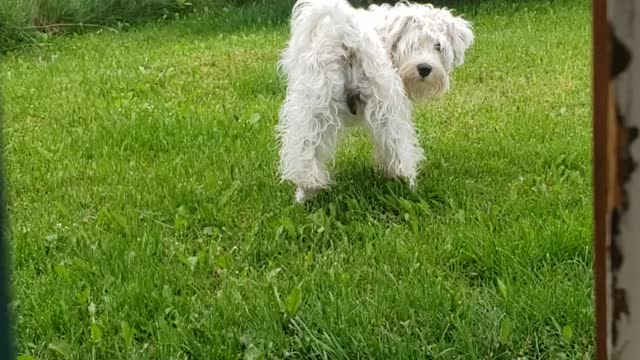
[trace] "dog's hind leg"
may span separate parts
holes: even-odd
[[[309,97],[309,91],[297,90],[289,92],[284,104],[280,112],[280,122],[278,126],[278,130],[280,141],[280,168],[282,179],[293,182],[297,186],[296,201],[301,203],[311,198],[316,192],[329,186],[331,179],[327,166],[334,158],[340,131],[340,123],[337,116],[338,108],[332,105],[329,98],[329,104],[319,104],[318,97]]]

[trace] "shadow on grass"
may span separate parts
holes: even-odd
[[[387,179],[369,163],[359,158],[342,161],[334,176],[334,184],[328,189],[320,193],[305,205],[308,212],[312,213],[322,209],[326,213],[334,216],[337,221],[346,224],[356,221],[396,222],[405,221],[404,214],[419,211],[431,212],[443,208],[445,201],[444,195],[440,194],[423,178],[416,191],[412,192],[406,182],[398,179]]]
[[[294,0],[287,1],[259,2],[241,6],[229,6],[196,16],[199,21],[188,21],[189,32],[193,34],[230,34],[272,29],[288,26],[289,19]],[[550,0],[546,1],[530,0],[436,0],[434,1],[414,1],[420,3],[430,3],[438,7],[443,7],[454,9],[454,13],[465,16],[473,22],[473,18],[479,15],[487,14],[503,16],[508,16],[523,11],[548,11],[562,7],[570,7],[580,5],[577,0]],[[362,7],[372,3],[393,3],[397,1],[364,1],[350,0],[350,2],[358,7]]]
[[[194,9],[186,8],[189,13],[176,10],[157,9],[158,17],[153,17],[154,11],[143,11],[144,16],[137,19],[129,19],[123,23],[119,16],[107,16],[78,22],[72,26],[62,28],[53,26],[58,35],[87,33],[100,29],[110,29],[125,32],[144,23],[158,23],[169,24],[173,27],[182,27],[184,32],[194,35],[211,36],[274,30],[287,27],[294,0],[276,1],[265,1],[243,5],[230,5],[207,10],[200,8]],[[534,12],[539,11],[552,12],[560,8],[569,8],[584,5],[578,0],[458,0],[435,0],[433,1],[415,1],[421,3],[431,3],[436,6],[454,9],[456,14],[463,15],[474,23],[474,18],[480,15],[509,16],[522,11]],[[47,26],[40,28],[31,26],[6,28],[0,23],[0,54],[38,43],[43,39],[43,32],[49,32],[52,28]],[[371,3],[394,3],[397,1],[389,0],[385,1],[351,0],[357,6],[365,6]]]

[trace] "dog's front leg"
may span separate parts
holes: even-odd
[[[376,162],[386,176],[393,178],[400,177],[407,181],[411,189],[415,189],[419,162],[424,159],[423,151],[419,144],[416,131],[411,120],[411,106],[401,93],[393,99],[393,91],[387,93],[387,97],[383,98],[374,96],[368,99],[365,109],[365,116],[375,142],[375,154]]]

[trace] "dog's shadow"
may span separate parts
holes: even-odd
[[[366,213],[368,218],[372,217],[376,220],[387,220],[391,217],[400,215],[408,211],[407,207],[418,206],[441,206],[445,201],[434,189],[430,188],[424,176],[419,177],[419,187],[416,191],[412,191],[406,182],[398,179],[390,179],[383,176],[381,172],[377,171],[371,163],[344,159],[336,169],[332,186],[326,190],[319,193],[304,205],[308,212],[315,212],[322,209],[328,214],[335,213],[335,209],[341,210],[342,220],[350,222],[354,220],[355,213]]]

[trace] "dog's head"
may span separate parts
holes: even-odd
[[[435,8],[431,5],[424,5],[402,2],[394,6],[373,6],[372,11],[379,11],[384,14],[384,40],[394,65],[402,79],[408,95],[413,101],[425,100],[442,94],[449,89],[449,76],[454,68],[463,64],[465,52],[471,45],[474,39],[471,24],[459,16],[454,16],[449,10]]]

